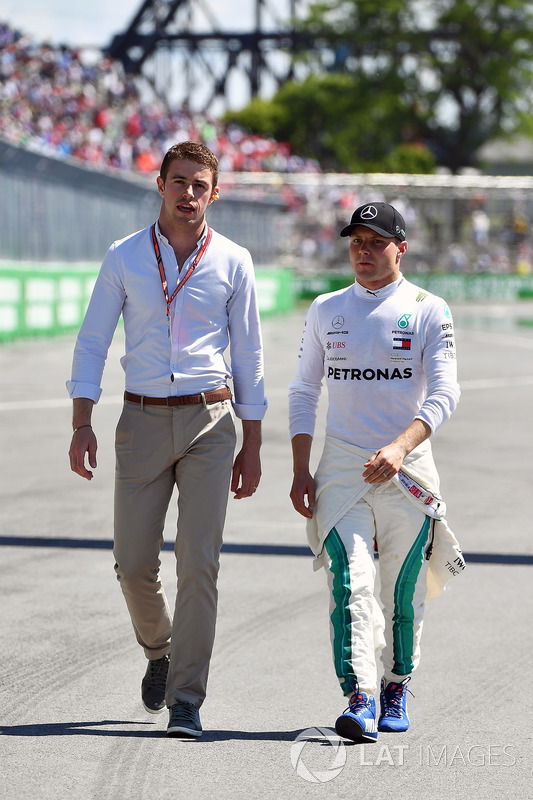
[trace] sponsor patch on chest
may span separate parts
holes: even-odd
[[[411,350],[411,339],[407,338],[399,337],[393,337],[393,350]]]

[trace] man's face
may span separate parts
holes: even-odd
[[[203,224],[207,207],[212,200],[214,190],[212,173],[208,168],[188,159],[174,159],[170,164],[165,181],[159,176],[157,182],[159,193],[163,199],[162,212],[165,221],[181,226],[191,226]]]
[[[355,273],[358,283],[371,290],[379,289],[397,280],[399,273],[400,258],[407,249],[407,242],[401,242],[396,238],[387,238],[362,225],[358,225],[351,231],[349,251],[351,266]]]

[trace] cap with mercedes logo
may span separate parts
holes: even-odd
[[[352,215],[350,224],[341,231],[340,236],[344,237],[349,236],[355,226],[360,225],[367,227],[385,237],[396,237],[403,241],[406,239],[406,226],[405,221],[401,214],[392,206],[383,202],[376,202],[361,206],[354,211]]]

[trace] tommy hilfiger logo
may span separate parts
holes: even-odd
[[[393,349],[398,350],[411,350],[411,340],[406,338],[394,337],[393,340]]]

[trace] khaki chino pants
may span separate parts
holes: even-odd
[[[116,431],[115,520],[114,556],[116,561],[115,570],[125,598],[137,639],[148,659],[157,659],[170,652],[171,657],[167,685],[166,701],[169,707],[178,699],[190,701],[199,707],[205,698],[208,673],[215,632],[219,560],[236,439],[233,411],[229,400],[212,404],[168,407],[135,404],[126,400]],[[178,488],[178,515],[175,545],[177,588],[175,608],[172,616],[159,575],[164,523],[174,486]]]

